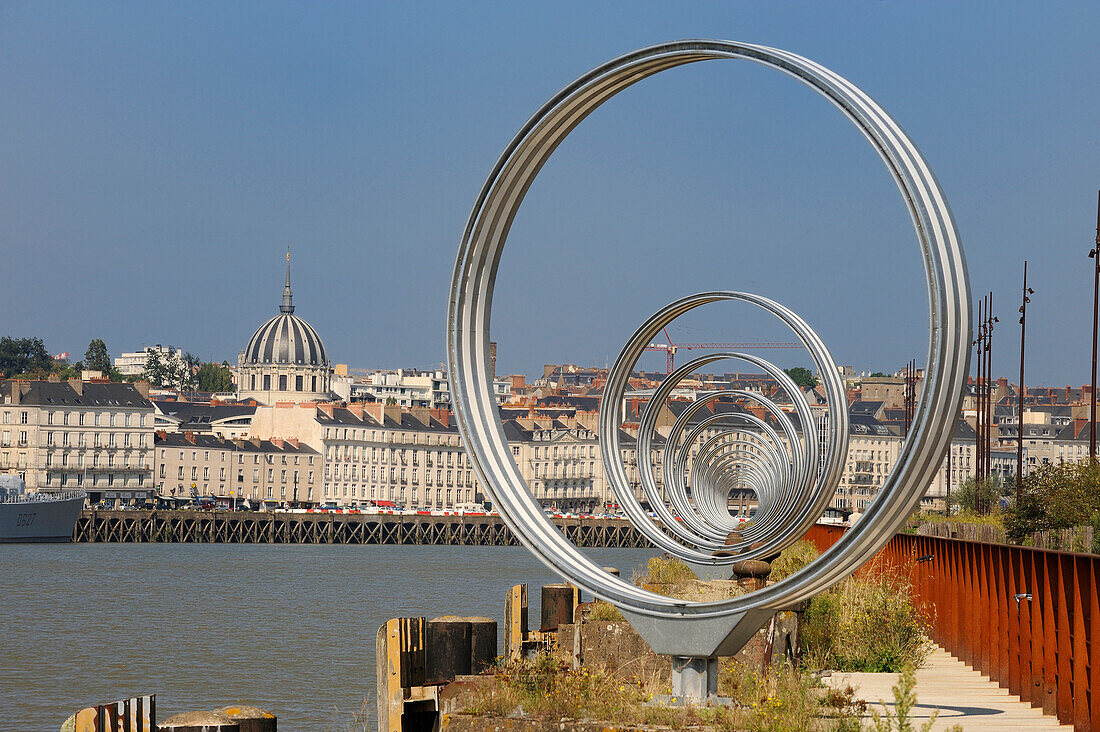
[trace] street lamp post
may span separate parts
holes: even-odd
[[[1096,460],[1096,440],[1097,368],[1097,341],[1098,319],[1100,315],[1100,191],[1098,191],[1097,224],[1096,245],[1089,253],[1089,257],[1094,260],[1094,294],[1092,354],[1091,387],[1090,400],[1091,404],[1090,415],[1090,446],[1089,450],[1090,462]]]
[[[977,366],[974,395],[975,415],[975,470],[974,474],[975,482],[975,496],[979,495],[979,489],[982,479],[982,471],[984,464],[982,434],[982,385],[985,329],[983,315],[984,299],[978,302],[977,337],[974,342],[977,358]],[[976,499],[974,508],[979,508]]]
[[[985,464],[982,473],[988,478],[991,474],[991,447],[992,427],[994,423],[994,414],[992,370],[991,366],[992,360],[992,337],[996,324],[1000,320],[992,314],[992,303],[993,295],[992,291],[987,295],[986,322],[985,364],[986,373],[985,378],[985,404],[984,447]]]
[[[1021,326],[1020,369],[1018,403],[1018,432],[1016,486],[1016,503],[1019,508],[1022,495],[1023,465],[1024,413],[1024,366],[1026,323],[1026,305],[1030,302],[1029,295],[1035,292],[1027,286],[1027,263],[1025,259],[1023,273],[1022,303],[1019,310],[1021,314],[1019,321]]]

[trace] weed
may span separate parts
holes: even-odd
[[[596,600],[587,618],[592,621],[615,622],[623,621],[624,618],[619,610],[614,606],[604,601]]]
[[[834,588],[816,596],[810,601],[803,618],[802,632],[803,662],[807,668],[825,668],[849,671],[898,672],[906,665],[920,666],[932,648],[926,634],[926,623],[910,600],[910,588],[907,579],[895,571],[884,569],[875,573],[849,578]]]
[[[774,582],[781,580],[794,574],[815,560],[820,554],[815,545],[808,541],[802,540],[784,550],[776,560],[771,563],[771,570],[767,580]]]

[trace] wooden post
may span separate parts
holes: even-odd
[[[430,620],[426,623],[425,640],[425,684],[442,684],[452,681],[457,675],[467,675],[471,673],[471,647],[470,624],[463,619],[452,616],[444,616]]]
[[[540,631],[544,632],[556,630],[559,625],[572,623],[575,610],[579,602],[579,590],[571,585],[562,583],[542,586],[541,624]]]
[[[395,618],[380,627],[376,639],[378,732],[402,732],[402,718],[407,690],[411,687],[423,685],[425,677],[425,618]]]
[[[510,661],[521,658],[523,642],[526,638],[528,629],[528,608],[527,587],[526,583],[513,586],[509,591],[506,600],[504,650],[505,659]]]

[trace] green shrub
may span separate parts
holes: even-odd
[[[611,604],[600,600],[596,600],[592,609],[588,615],[588,619],[593,621],[614,622],[623,621],[624,618],[618,608]]]
[[[907,579],[893,572],[884,571],[874,576],[864,576],[849,578],[836,587],[816,596],[810,601],[803,617],[802,633],[803,663],[810,668],[874,672],[899,672],[908,664],[917,667],[925,660],[932,647],[926,633],[926,623],[909,599],[910,591]]]
[[[695,579],[695,575],[687,564],[681,560],[665,556],[650,558],[647,562],[647,575],[644,582],[649,584],[672,585],[685,583]]]

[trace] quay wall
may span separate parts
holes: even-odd
[[[442,516],[418,515],[148,510],[105,510],[85,509],[76,523],[73,539],[77,542],[97,542],[346,544],[517,546],[518,542],[499,516]],[[551,518],[570,542],[583,547],[646,548],[648,543],[626,520],[603,518]]]

